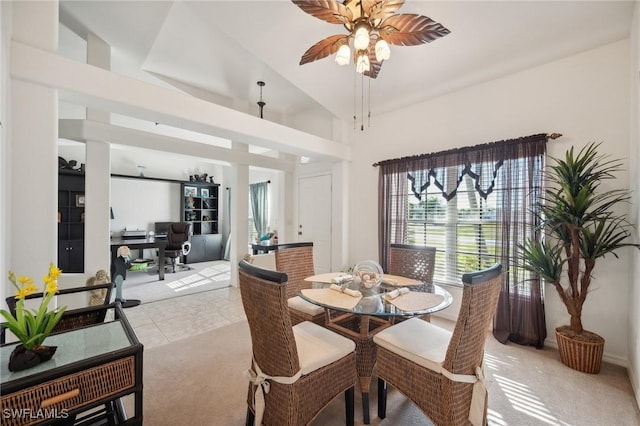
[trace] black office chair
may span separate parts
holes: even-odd
[[[172,272],[176,273],[176,267],[181,265],[178,261],[181,257],[188,254],[191,250],[190,235],[190,223],[186,222],[179,223],[171,223],[168,229],[167,244],[165,250],[165,257],[171,259]],[[184,265],[187,269],[191,269]]]

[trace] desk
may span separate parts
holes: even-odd
[[[148,239],[140,238],[142,239],[112,239],[110,244],[112,260],[117,257],[117,249],[121,246],[127,246],[131,249],[143,249],[154,248],[158,249],[158,268],[159,280],[164,280],[164,267],[165,250],[167,243],[167,239],[146,238]]]
[[[97,414],[101,420],[110,419],[112,423],[142,425],[142,359],[143,347],[132,330],[118,303],[92,308],[98,310],[113,310],[115,320],[51,335],[45,341],[46,345],[57,346],[57,350],[52,359],[26,370],[11,373],[8,369],[9,354],[19,342],[12,343],[0,346],[0,396],[3,425],[48,425],[66,418],[66,423],[73,419],[79,423],[82,416],[89,416],[86,411],[104,405],[108,409]],[[120,398],[134,393],[135,414],[131,419],[126,416]]]
[[[356,365],[362,396],[364,423],[370,424],[369,405],[369,391],[372,374],[376,359],[376,347],[372,337],[378,332],[392,325],[394,318],[419,316],[439,311],[451,305],[453,299],[450,293],[440,286],[433,284],[424,284],[407,287],[411,292],[429,293],[441,296],[443,300],[427,308],[410,311],[403,311],[382,296],[396,288],[383,284],[376,288],[368,289],[359,287],[352,281],[342,286],[355,290],[359,290],[363,296],[353,308],[347,308],[333,304],[329,304],[318,300],[301,290],[300,297],[314,304],[324,307],[327,315],[327,328],[353,340],[356,345]],[[332,284],[324,282],[312,282],[312,289],[328,289]]]

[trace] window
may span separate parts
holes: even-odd
[[[250,215],[248,222],[248,234],[249,244],[254,244],[257,242],[258,236],[253,219]]]
[[[465,174],[454,198],[448,201],[442,196],[442,192],[435,184],[432,176],[428,188],[419,200],[411,190],[407,193],[406,243],[436,247],[437,252],[434,279],[439,282],[459,284],[462,273],[489,267],[502,259],[500,236],[504,230],[499,219],[502,215],[499,209],[505,191],[514,191],[519,194],[513,198],[519,203],[513,208],[522,209],[526,208],[521,201],[526,198],[525,188],[509,188],[503,186],[504,180],[498,179],[493,190],[485,200],[474,188],[474,180]],[[521,223],[525,233],[531,232],[533,223]],[[456,176],[456,169],[452,168],[446,171],[447,176]],[[513,275],[524,276],[525,272],[521,270],[513,271]]]
[[[380,194],[384,203],[380,224],[384,228],[380,259],[386,261],[385,247],[392,243],[416,244],[437,247],[434,278],[437,282],[459,284],[463,273],[486,268],[497,262],[502,263],[511,286],[518,286],[527,289],[534,278],[518,264],[518,244],[535,235],[537,217],[535,211],[542,189],[542,174],[546,141],[542,138],[531,137],[520,140],[489,144],[415,157],[390,161],[390,164],[381,166]]]
[[[460,284],[462,273],[483,269],[499,261],[503,267],[503,279],[494,335],[501,342],[508,340],[540,347],[546,336],[546,327],[544,323],[544,288],[539,279],[520,266],[519,246],[529,238],[543,238],[538,227],[538,205],[543,189],[543,175],[547,138],[546,133],[441,152],[387,160],[379,163],[379,258],[383,268],[387,267],[389,246],[393,243],[421,244],[436,247],[436,263],[434,281],[442,283]]]
[[[461,275],[465,272],[482,269],[496,263],[496,233],[497,229],[495,196],[491,194],[486,201],[474,191],[472,180],[465,176],[464,181],[469,190],[458,191],[457,196],[447,202],[433,184],[422,199],[418,200],[413,193],[408,194],[407,243],[436,247],[437,252],[434,276],[437,281],[458,283]]]

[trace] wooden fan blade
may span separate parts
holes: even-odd
[[[372,3],[367,10],[367,6],[365,6],[365,11],[368,11],[367,15],[368,14],[370,21],[381,20],[385,19],[395,14],[395,12],[406,2],[403,0],[384,0],[380,1],[372,0],[364,0],[363,5],[365,5],[368,3]]]
[[[369,55],[370,69],[369,71],[365,71],[364,75],[369,77],[370,78],[375,79],[378,75],[380,71],[382,64],[383,60],[382,62],[378,62],[376,58],[375,51],[375,49],[369,49]]]
[[[380,37],[391,44],[406,46],[417,45],[433,41],[450,33],[447,28],[427,17],[415,14],[401,14],[389,17],[380,24]]]
[[[352,14],[350,10],[341,3],[335,0],[292,0],[292,2],[302,9],[305,12],[317,18],[332,24],[346,24],[352,21]]]
[[[300,65],[301,65],[321,59],[330,55],[336,52],[342,44],[348,43],[348,35],[333,35],[315,44],[307,50],[301,58]]]

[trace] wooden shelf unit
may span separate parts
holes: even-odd
[[[77,171],[60,169],[58,184],[58,261],[57,265],[64,273],[79,273],[84,272],[84,235],[85,231],[84,220],[85,174]]]
[[[222,239],[219,233],[219,184],[202,182],[183,182],[181,186],[181,212],[183,221],[191,223],[191,238],[192,246],[190,254],[185,257],[185,263],[191,263],[212,260],[219,260],[221,256],[221,249]]]

